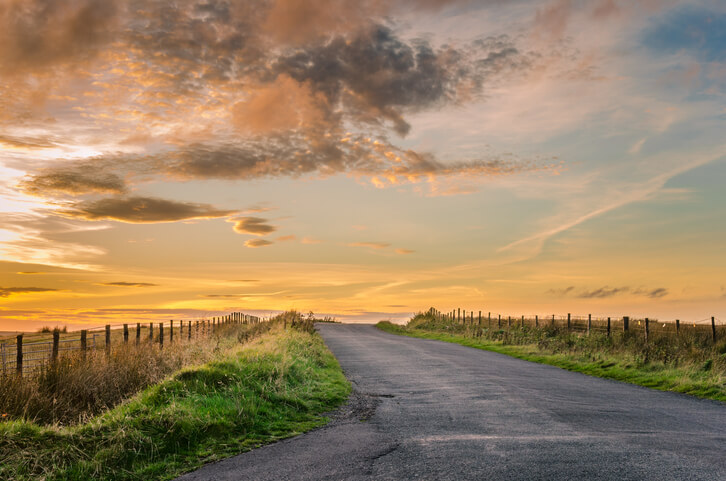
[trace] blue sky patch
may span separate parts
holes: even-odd
[[[695,54],[698,58],[708,61],[717,61],[726,60],[726,14],[714,12],[709,10],[691,7],[685,7],[673,10],[662,16],[658,17],[654,25],[647,29],[643,39],[643,44],[647,47],[658,52],[669,54],[673,54],[683,51]]]

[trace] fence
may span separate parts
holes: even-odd
[[[445,313],[432,307],[426,313],[438,320],[455,322],[464,325],[473,325],[484,328],[510,329],[514,327],[554,327],[565,328],[570,331],[588,334],[592,332],[600,332],[609,335],[617,331],[627,332],[633,335],[642,335],[647,340],[652,335],[679,335],[687,333],[699,333],[710,336],[714,343],[726,337],[726,322],[713,317],[700,320],[683,322],[679,320],[671,321],[661,321],[649,318],[613,317],[574,316],[570,314],[564,315],[553,315],[505,316],[495,313],[478,311],[478,314],[458,308]]]
[[[262,322],[259,317],[238,312],[234,312],[227,315],[199,320],[157,322],[155,331],[153,322],[145,323],[138,323],[130,328],[129,324],[109,324],[102,327],[83,330],[66,334],[56,330],[51,333],[53,338],[27,342],[23,342],[26,335],[20,334],[13,340],[0,341],[0,355],[1,371],[3,375],[15,372],[21,375],[35,372],[48,362],[56,360],[64,352],[80,351],[84,357],[88,350],[104,350],[109,354],[112,345],[119,343],[127,344],[133,342],[138,345],[143,341],[157,343],[162,349],[165,343],[172,343],[177,336],[179,342],[208,335],[220,326],[226,324],[256,324]],[[130,334],[134,334],[134,340],[130,339]]]

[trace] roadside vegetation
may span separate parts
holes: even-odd
[[[85,374],[72,363],[52,368],[30,388],[28,406],[10,415],[3,411],[0,428],[0,479],[27,480],[146,480],[169,479],[204,464],[309,430],[326,422],[322,414],[333,409],[346,399],[351,389],[337,362],[313,328],[313,319],[290,311],[262,324],[222,326],[216,338],[207,342],[192,343],[174,356],[164,355],[161,361],[152,353],[119,353],[115,365],[106,359],[106,370],[116,365],[114,372],[129,371],[136,373],[118,385],[148,385],[134,395],[120,394],[134,389],[114,386],[114,376],[99,367],[85,365]],[[69,382],[83,393],[78,394],[88,404],[88,399],[114,391],[107,401],[93,404],[93,408],[82,410],[71,408],[70,389],[59,385]],[[56,410],[54,416],[46,415],[29,404],[44,404],[51,385],[55,385],[68,411]],[[94,396],[80,386],[85,383],[96,383]],[[16,395],[14,407],[20,405],[20,397]],[[107,404],[116,406],[110,409],[103,408]]]
[[[629,332],[612,332],[610,336],[599,332],[585,333],[568,331],[560,326],[511,326],[506,329],[481,327],[476,323],[466,324],[443,318],[430,312],[417,314],[404,327],[385,321],[378,323],[377,327],[387,332],[415,337],[440,340],[500,353],[530,361],[547,364],[595,376],[618,380],[661,390],[673,391],[726,402],[726,338],[714,343],[708,335],[701,333],[683,333],[679,335],[651,335],[647,342],[642,336]]]

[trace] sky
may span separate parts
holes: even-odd
[[[550,0],[175,0],[0,0],[0,330],[34,330],[45,325],[83,326],[215,316],[234,310],[257,314],[292,309],[349,321],[403,320],[430,307],[511,314],[629,316],[696,321],[714,316],[726,319],[726,59],[726,3],[719,0]]]

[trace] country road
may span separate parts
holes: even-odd
[[[357,392],[348,407],[324,428],[219,462],[183,476],[179,480],[460,480],[477,479],[504,480],[726,480],[726,405],[718,403],[586,376],[493,353],[442,342],[401,337],[379,331],[371,325],[320,325],[319,329],[330,349],[337,357]]]

